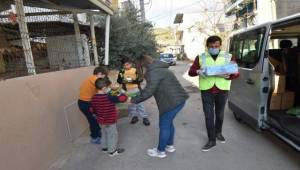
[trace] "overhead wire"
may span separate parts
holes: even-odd
[[[175,12],[182,9],[189,7],[195,4],[195,3],[179,8],[175,9],[174,10],[165,12],[161,14],[155,16],[148,19],[148,20],[152,21],[150,20],[160,20],[171,15]],[[195,13],[211,13],[220,12],[224,11],[224,9],[221,9],[217,10],[206,10],[194,12]]]
[[[189,7],[198,3],[202,2],[204,0],[199,0],[195,2],[188,5],[183,6],[179,8],[174,9],[173,11],[175,11],[183,9]],[[149,20],[159,17],[166,15],[168,16],[170,11],[165,11],[167,12],[164,12],[153,17],[149,18]]]

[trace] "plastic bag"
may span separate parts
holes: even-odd
[[[292,108],[287,111],[287,114],[295,116],[298,116],[296,117],[300,116],[300,106]]]

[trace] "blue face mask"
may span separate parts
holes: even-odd
[[[209,48],[208,51],[211,55],[218,55],[220,51],[220,49],[218,48]]]

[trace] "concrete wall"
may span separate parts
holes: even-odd
[[[280,0],[276,1],[270,0],[259,0],[261,1],[257,1],[257,24],[266,23],[264,22],[274,21],[281,18],[289,16],[295,14],[299,13],[300,9],[300,5],[299,1],[294,0],[284,0],[286,1]]]
[[[204,43],[206,37],[208,36],[199,31],[198,27],[196,23],[198,22],[200,23],[204,21],[204,16],[203,18],[202,14],[194,13],[192,14],[184,14],[183,19],[183,23],[179,26],[179,30],[182,30],[183,32],[182,44],[184,44],[184,51],[189,59],[193,61],[195,57],[201,53],[205,51],[205,47]]]
[[[92,73],[93,67],[87,67],[75,69],[48,73],[0,81],[0,151],[0,170],[41,170],[45,169],[72,145],[72,140],[78,137],[87,127],[87,122],[78,110],[76,101],[78,96],[80,84],[84,78]],[[70,132],[68,131],[66,118],[69,120]]]
[[[276,9],[277,19],[278,19],[289,16],[295,14],[299,13],[300,11],[300,1],[293,0],[287,1],[282,1],[278,0],[280,1],[276,1]]]
[[[275,6],[275,2],[270,0],[261,0],[257,1],[257,20],[256,24],[260,24],[276,20],[276,13]]]

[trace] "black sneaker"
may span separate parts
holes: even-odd
[[[225,139],[223,135],[221,133],[217,133],[216,135],[216,139],[220,141],[220,143],[225,143]]]
[[[216,146],[216,142],[214,141],[209,141],[207,144],[202,147],[202,151],[206,151],[204,152],[209,151],[210,151],[211,148],[215,146]]]
[[[150,122],[148,118],[143,118],[143,123],[145,126],[149,126],[150,124]]]
[[[116,149],[114,152],[109,153],[109,156],[113,157],[119,155],[125,151],[125,149],[121,148]]]
[[[108,151],[108,148],[102,148],[102,152],[105,153],[109,152]]]
[[[132,119],[130,123],[133,124],[137,123],[139,120],[137,116],[133,116],[135,117],[132,117]]]

